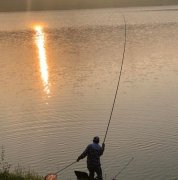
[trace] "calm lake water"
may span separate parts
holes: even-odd
[[[126,180],[169,180],[178,177],[178,91],[178,6],[168,6],[165,7],[113,9],[57,11],[18,13],[0,13],[0,99],[0,145],[4,146],[8,162],[14,166],[20,165],[33,169],[43,175],[51,172],[55,172],[74,161],[91,141],[95,135],[100,136],[102,142],[104,137],[113,101],[121,64],[124,42],[124,22],[121,13],[125,15],[127,26],[127,41],[125,58],[122,77],[117,100],[106,141],[106,149],[102,159],[103,174],[110,180],[125,166],[132,156],[135,160],[120,174],[119,179]],[[83,160],[59,174],[58,178],[63,180],[76,179],[73,170],[87,171],[85,160]]]

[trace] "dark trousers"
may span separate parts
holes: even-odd
[[[89,180],[94,180],[94,176],[96,172],[97,175],[97,180],[103,180],[102,173],[102,171],[101,166],[97,166],[99,167],[88,167],[89,173]]]

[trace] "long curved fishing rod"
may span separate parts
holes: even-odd
[[[122,14],[124,21],[125,27],[124,25],[125,29],[125,31],[124,38],[125,36],[124,44],[124,48],[122,58],[121,68],[120,70],[119,77],[116,90],[114,100],[111,111],[110,115],[109,120],[106,131],[103,143],[105,143],[105,142],[109,128],[109,127],[111,120],[115,104],[115,103],[117,96],[118,91],[120,83],[122,72],[124,62],[125,56],[126,47],[127,29],[126,23],[125,16]],[[51,177],[51,179],[57,176],[57,174],[61,172],[71,166],[77,162],[78,161],[75,161],[71,163],[60,170],[53,174],[48,174],[45,178],[45,180],[48,180],[48,178],[50,179]]]
[[[113,103],[110,115],[109,120],[106,131],[103,143],[105,143],[105,142],[109,128],[109,127],[111,120],[113,112],[114,109],[117,96],[120,83],[122,72],[124,62],[126,49],[127,35],[127,28],[125,16],[122,14],[124,22],[124,29],[125,27],[124,35],[124,39],[125,37],[124,42],[124,48],[122,56],[121,68],[120,69],[119,77],[117,85],[115,94]]]

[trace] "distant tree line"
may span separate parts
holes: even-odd
[[[144,6],[150,6],[169,5],[176,5],[178,4],[178,0],[0,0],[0,11],[27,11],[34,10],[32,11],[41,10],[54,10],[73,9],[100,8],[104,8],[123,7]]]

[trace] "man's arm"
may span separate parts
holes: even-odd
[[[88,145],[87,147],[83,153],[78,157],[77,162],[78,162],[82,159],[86,157],[88,155],[89,147]]]
[[[101,149],[100,156],[104,154],[103,153],[105,149],[105,144],[103,142]]]

